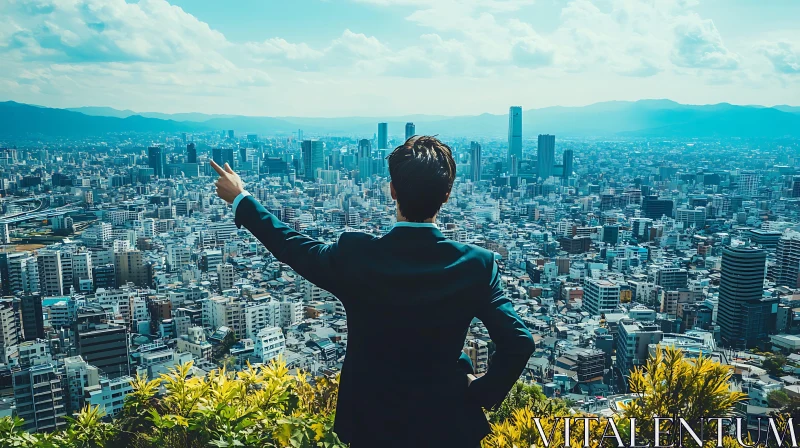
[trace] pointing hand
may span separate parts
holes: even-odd
[[[210,163],[212,167],[218,173],[220,177],[215,183],[217,195],[222,199],[229,204],[232,204],[235,199],[240,193],[244,191],[243,183],[239,175],[235,173],[229,165],[225,163],[224,168],[220,166],[211,159]]]

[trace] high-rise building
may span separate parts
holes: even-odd
[[[187,144],[187,163],[197,163],[197,154],[196,147],[195,143],[192,142]]]
[[[23,420],[22,430],[29,432],[50,432],[65,428],[67,424],[65,419],[66,411],[64,392],[62,386],[62,379],[58,369],[55,364],[51,362],[22,367],[22,369],[12,374],[13,391],[16,404],[16,415]]]
[[[686,269],[664,266],[654,266],[650,272],[651,279],[652,283],[663,288],[665,291],[674,291],[687,288],[688,284],[688,272]]]
[[[547,179],[553,175],[555,146],[555,135],[538,135],[537,160],[537,176],[543,179]]]
[[[39,290],[42,295],[46,297],[53,296],[61,296],[64,292],[62,265],[61,258],[61,252],[57,250],[42,250],[37,253],[37,262],[39,281]]]
[[[378,142],[377,140],[378,147],[377,149],[379,150],[388,148],[388,123],[378,123]]]
[[[313,140],[303,140],[302,145],[304,175],[307,180],[316,180],[318,170],[324,169],[323,143],[320,141],[315,139]]]
[[[583,306],[587,312],[594,316],[608,312],[612,312],[616,309],[620,302],[620,285],[613,281],[604,279],[594,279],[590,278],[585,280],[584,289]]]
[[[88,363],[98,368],[105,375],[111,378],[117,378],[123,376],[130,375],[128,344],[128,333],[126,327],[108,323],[106,319],[106,314],[102,307],[92,308],[82,308],[78,314],[74,327],[75,342],[79,355]]]
[[[368,179],[372,173],[371,141],[367,139],[363,139],[359,141],[357,157],[358,162],[359,178],[362,181]]]
[[[214,162],[223,167],[225,163],[228,163],[232,168],[236,166],[235,163],[235,149],[231,147],[229,148],[212,148],[212,158]]]
[[[777,245],[775,270],[775,281],[778,286],[787,286],[795,289],[799,283],[800,275],[800,232],[790,230],[786,230],[781,237]]]
[[[137,286],[149,286],[150,282],[147,267],[144,263],[143,255],[141,251],[135,250],[129,250],[127,251],[114,253],[114,266],[116,287],[120,287],[129,282]]]
[[[414,123],[410,122],[407,122],[405,126],[405,141],[406,141],[413,136],[416,135]]]
[[[4,222],[0,223],[0,244],[10,244],[11,242],[11,238],[9,225],[7,222]]]
[[[645,218],[656,220],[662,218],[662,216],[671,217],[673,216],[673,201],[669,199],[661,199],[654,195],[649,195],[643,198],[641,209]]]
[[[38,294],[27,294],[21,297],[20,304],[20,309],[22,328],[22,340],[29,341],[44,338],[44,331],[43,310],[42,297]]]
[[[10,351],[6,351],[11,347],[17,345],[21,339],[21,333],[18,324],[19,323],[17,306],[14,299],[0,299],[0,363],[8,364],[9,360],[5,358]]]
[[[39,291],[39,278],[36,258],[26,252],[12,253],[4,252],[0,252],[0,283],[3,295],[14,295],[19,292],[26,293],[34,293]]]
[[[470,179],[474,182],[480,181],[481,177],[481,146],[478,142],[472,141],[470,147],[470,160],[471,164]]]
[[[225,263],[217,265],[217,270],[219,286],[221,291],[232,289],[234,285],[235,277],[235,273],[233,265],[229,263]]]
[[[778,303],[778,299],[770,297],[765,298],[763,294],[766,262],[766,251],[745,247],[729,247],[722,250],[722,257],[717,322],[720,327],[723,346],[739,348],[749,348],[764,340],[774,329]]]
[[[166,153],[163,147],[159,146],[152,146],[148,148],[148,166],[153,169],[153,175],[159,178],[162,178],[166,176]]]
[[[512,165],[511,160],[512,156],[516,156],[516,161],[519,163],[522,159],[522,108],[518,106],[512,106],[509,110],[508,143],[508,149],[507,162],[510,172]]]
[[[569,179],[572,175],[574,169],[573,164],[573,149],[565,149],[563,153],[563,179]]]
[[[285,339],[282,330],[276,327],[267,327],[259,330],[255,338],[255,356],[260,359],[262,363],[268,363],[272,360],[281,356],[285,350]]]
[[[650,345],[657,344],[663,339],[664,334],[660,327],[653,322],[643,322],[635,321],[628,323],[623,322],[619,324],[617,330],[618,333],[616,354],[617,358],[617,364],[624,376],[628,375],[635,367],[641,367],[646,363],[650,356]],[[623,385],[627,387],[629,381],[622,381]]]
[[[697,229],[701,229],[705,226],[706,214],[706,207],[696,207],[694,208],[678,208],[676,211],[676,221],[682,223],[685,229],[693,227]]]

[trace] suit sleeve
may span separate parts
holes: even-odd
[[[519,378],[535,349],[535,345],[531,334],[527,327],[515,311],[510,300],[506,296],[501,283],[497,264],[493,262],[492,274],[489,297],[479,308],[477,316],[484,324],[496,346],[490,367],[485,375],[474,380],[470,385],[468,393],[472,401],[484,407],[491,409],[499,405]]]
[[[339,253],[338,243],[327,244],[302,234],[289,227],[266,209],[253,196],[246,196],[239,202],[235,216],[235,223],[239,229],[243,226],[253,234],[278,260],[289,265],[294,271],[312,283],[334,294],[336,280],[340,278],[337,274],[337,260]]]

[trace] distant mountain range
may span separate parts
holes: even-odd
[[[415,122],[417,134],[436,134],[444,136],[487,137],[502,137],[507,135],[508,115],[483,114],[474,116],[451,116],[417,115],[389,117],[310,118],[304,117],[261,117],[192,113],[170,114],[137,112],[103,107],[85,107],[70,109],[55,109],[10,102],[0,102],[0,136],[85,136],[119,132],[197,132],[232,129],[238,133],[281,134],[287,135],[301,129],[308,135],[332,134],[371,137],[376,131],[378,122],[388,122],[391,136],[403,135],[405,122]],[[523,114],[523,133],[525,137],[534,137],[538,134],[547,133],[570,137],[651,137],[655,138],[800,137],[800,107],[786,106],[741,106],[724,103],[713,105],[686,105],[667,100],[642,100],[634,102],[612,101],[581,107],[551,107],[527,110]]]

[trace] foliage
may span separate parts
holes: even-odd
[[[332,431],[339,379],[325,378],[310,379],[307,374],[291,375],[284,362],[274,362],[267,366],[250,367],[237,373],[222,369],[213,371],[201,378],[191,376],[191,363],[175,367],[154,381],[140,376],[132,381],[134,391],[128,396],[121,414],[110,423],[103,421],[103,413],[97,408],[85,408],[68,420],[68,430],[50,434],[29,434],[21,431],[22,420],[7,418],[0,419],[0,448],[48,448],[52,447],[75,448],[132,447],[137,448],[254,447],[333,448],[345,446]]]
[[[782,390],[774,390],[767,395],[767,400],[769,407],[774,408],[783,408],[790,404],[791,400],[787,393]]]
[[[0,448],[82,448],[127,447],[138,448],[257,447],[330,448],[345,447],[332,431],[339,379],[325,377],[312,379],[306,374],[291,375],[283,362],[274,362],[267,366],[250,367],[240,372],[216,370],[201,378],[191,376],[191,364],[179,366],[153,380],[138,376],[133,381],[133,392],[127,396],[121,415],[107,423],[99,409],[86,407],[70,419],[66,430],[50,434],[29,434],[22,431],[20,419],[0,418]],[[618,428],[622,441],[630,440],[629,418],[637,418],[637,445],[654,444],[647,436],[654,433],[652,416],[683,417],[690,423],[706,417],[729,416],[735,405],[746,397],[729,388],[731,369],[704,357],[688,360],[680,350],[667,348],[656,353],[643,369],[636,369],[630,376],[630,388],[635,397],[611,419]],[[608,428],[609,420],[579,413],[568,408],[564,401],[547,399],[538,386],[517,383],[497,411],[490,413],[492,433],[483,440],[482,448],[501,448],[544,446],[543,433],[549,446],[564,446],[564,417],[571,417],[570,446],[583,446],[584,422],[575,418],[588,417],[590,439],[598,446]],[[661,440],[661,445],[680,444],[695,446],[688,440]],[[725,438],[723,445],[727,448],[739,446],[735,439]],[[715,444],[714,437],[706,437],[709,447]],[[705,434],[713,434],[716,429],[706,426]],[[784,417],[792,415],[787,406]]]
[[[518,391],[514,391],[504,403],[510,409],[510,417],[492,424],[492,433],[483,441],[482,448],[499,448],[564,446],[564,417],[572,417],[570,431],[570,446],[584,446],[584,424],[589,424],[589,436],[593,446],[618,446],[613,436],[612,424],[618,429],[621,440],[628,444],[631,435],[630,418],[636,418],[636,444],[655,446],[653,416],[685,418],[690,424],[702,418],[730,416],[735,405],[746,398],[744,394],[730,389],[729,383],[732,373],[730,368],[705,357],[694,359],[685,358],[682,351],[671,348],[663,348],[651,357],[645,367],[636,369],[631,374],[629,387],[635,398],[618,410],[617,414],[608,419],[572,412],[565,406],[558,408],[542,408],[534,397],[528,402],[513,396],[525,396]],[[662,422],[661,446],[673,445],[696,446],[690,435],[685,433],[686,440],[670,440],[671,431],[667,422]],[[716,434],[716,428],[706,425],[704,438],[708,447],[717,445],[715,438],[708,434]],[[736,439],[726,436],[723,440],[723,447],[728,448],[740,446]],[[591,417],[594,421],[582,420]],[[517,402],[523,405],[515,408]]]
[[[637,368],[630,374],[629,389],[637,397],[623,407],[622,414],[626,419],[636,418],[642,433],[648,436],[654,434],[654,416],[673,418],[676,423],[682,417],[699,434],[702,419],[713,417],[725,417],[731,415],[736,404],[745,400],[748,396],[729,387],[733,369],[704,356],[687,360],[681,350],[669,347],[657,349],[655,356],[651,356],[644,368]],[[664,444],[679,443],[674,439],[679,431],[671,431],[670,437]],[[706,433],[713,433],[716,429],[712,423],[703,429]],[[672,429],[670,422],[662,422],[664,431]],[[655,442],[643,436],[642,443]],[[685,437],[692,437],[687,433]]]
[[[550,413],[554,412],[553,406],[559,407],[560,403],[555,400],[549,401],[537,384],[528,384],[521,382],[517,382],[513,387],[496,411],[490,413],[489,420],[492,423],[499,423],[507,420],[512,417],[515,410],[522,408],[528,408],[533,409],[539,412],[543,412],[550,407]]]
[[[762,367],[771,375],[778,375],[782,374],[782,369],[787,363],[787,359],[783,355],[775,354],[769,354],[762,363]]]

